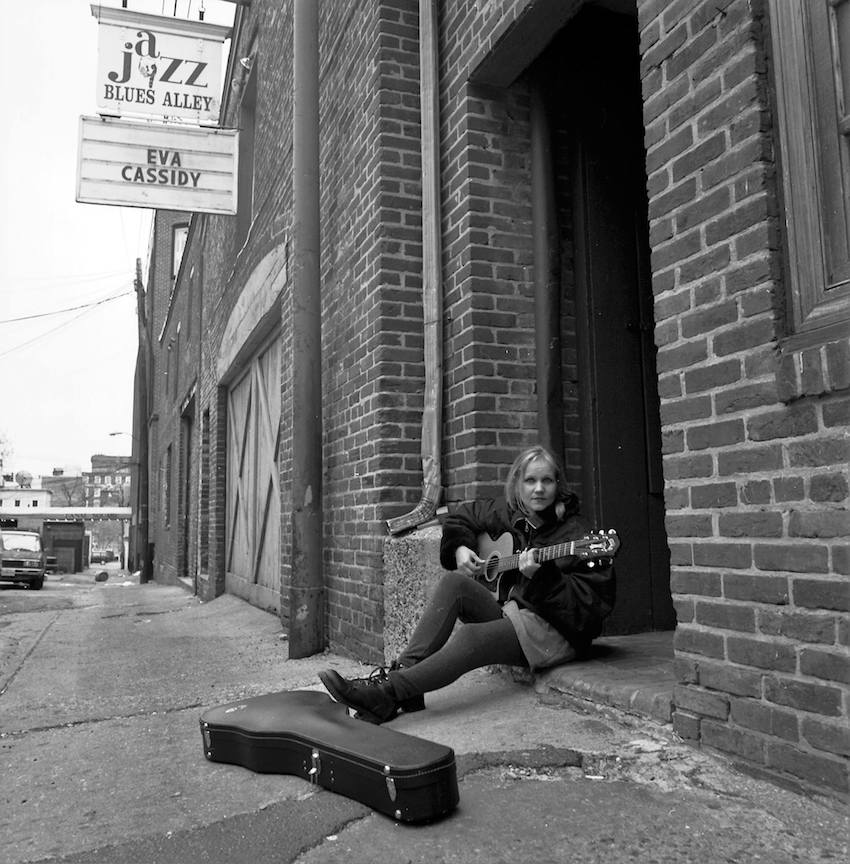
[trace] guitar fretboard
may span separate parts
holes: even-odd
[[[536,562],[540,564],[575,554],[576,541],[563,543],[535,549]],[[491,563],[495,572],[499,573],[518,569],[520,553],[515,553],[508,556],[500,557],[493,562],[488,562],[487,570],[491,572]]]

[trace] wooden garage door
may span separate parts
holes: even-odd
[[[279,340],[276,336],[252,358],[243,376],[233,385],[228,394],[226,583],[228,590],[265,609],[279,612],[280,576],[280,501],[278,465],[280,441],[280,397]]]

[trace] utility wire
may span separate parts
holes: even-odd
[[[114,278],[126,273],[126,268],[110,271],[103,271],[99,273],[83,274],[71,274],[58,277],[54,275],[22,274],[14,276],[14,281],[24,283],[24,282],[33,283],[35,288],[43,287],[60,287],[64,285],[77,284],[81,282],[90,282],[101,281]]]
[[[87,306],[76,315],[61,323],[55,327],[17,345],[11,347],[0,354],[0,358],[5,357],[40,340],[49,335],[69,325],[90,312],[93,306]],[[126,295],[134,292],[125,292]],[[108,299],[117,299],[117,297],[113,297]]]
[[[24,342],[10,348],[4,352],[0,353],[0,359],[43,338],[75,321],[79,318],[86,314],[88,310],[83,310],[79,314],[49,330],[34,337]]]
[[[0,324],[4,324],[36,319],[84,309],[89,309],[116,300],[134,293],[134,290],[129,290],[100,300],[89,303],[63,309],[6,319],[0,319]]]

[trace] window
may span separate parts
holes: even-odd
[[[199,503],[198,513],[199,517],[199,564],[201,573],[209,573],[209,551],[210,511],[210,412],[208,408],[203,411],[202,417],[200,454],[201,460]]]
[[[174,344],[175,348],[174,352],[175,358],[175,367],[180,360],[180,355],[181,347],[180,343],[181,331],[181,324],[178,322]],[[172,379],[171,397],[176,400],[178,391],[178,376],[175,368],[175,372]],[[171,351],[171,346],[169,346],[169,351]],[[169,354],[169,359],[171,358],[171,354]]]
[[[190,270],[188,282],[188,290],[186,294],[186,313],[185,317],[186,327],[186,333],[187,337],[191,336],[192,330],[192,324],[194,300],[194,294],[197,289],[198,283],[195,273],[195,269],[193,266]]]
[[[787,309],[787,330],[792,348],[805,348],[850,334],[850,121],[850,0],[770,0],[772,55],[775,71],[776,99],[787,239],[789,285]]]
[[[163,473],[162,482],[163,498],[162,509],[165,527],[169,527],[171,520],[171,495],[170,491],[171,483],[172,453],[172,446],[169,444],[166,450],[163,465]]]
[[[176,282],[179,272],[187,240],[189,227],[188,223],[182,223],[180,224],[175,224],[172,229],[172,279]]]

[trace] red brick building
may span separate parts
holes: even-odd
[[[191,255],[195,247],[183,254],[190,223],[190,214],[160,211],[156,215],[152,230],[151,251],[143,309],[145,328],[142,339],[147,351],[145,385],[140,389],[137,373],[136,402],[140,401],[140,392],[145,394],[148,416],[135,410],[136,431],[134,449],[146,451],[146,483],[148,490],[146,535],[137,544],[139,548],[152,544],[147,565],[153,578],[167,581],[184,580],[194,588],[197,571],[197,542],[190,542],[190,538],[197,535],[197,470],[193,470],[193,461],[198,445],[194,421],[195,399],[199,370],[200,324],[200,284]]]
[[[131,489],[134,464],[132,457],[93,454],[91,458],[91,472],[83,472],[82,477],[86,507],[128,507],[131,503]],[[93,520],[88,524],[91,534],[91,550],[110,550],[124,565],[125,557],[125,526],[122,520]],[[53,505],[62,507],[54,496]]]
[[[63,468],[55,468],[51,476],[41,475],[41,488],[51,491],[51,506],[86,506],[86,484],[82,474],[66,475]]]
[[[303,38],[292,11],[312,4],[254,1],[237,12],[224,101],[224,125],[240,128],[239,213],[234,217],[158,213],[148,279],[150,535],[157,579],[185,578],[206,599],[229,590],[277,613],[292,628],[317,605],[324,646],[382,661],[386,527],[428,521],[435,507],[497,490],[517,449],[543,439],[561,455],[586,512],[625,540],[618,562],[619,601],[607,631],[612,635],[675,629],[674,727],[680,734],[833,793],[850,794],[850,575],[848,493],[850,394],[850,235],[847,208],[848,159],[842,69],[849,67],[841,4],[795,0],[458,0],[322,3],[318,32],[319,184],[321,343],[311,362],[321,374],[319,418],[304,417],[301,279],[311,264],[303,249],[298,161],[303,121],[292,96]],[[298,521],[313,504],[320,499],[321,583],[297,584],[306,558]],[[318,439],[322,482],[303,490],[305,427]],[[187,224],[186,253],[176,258],[180,224]]]

